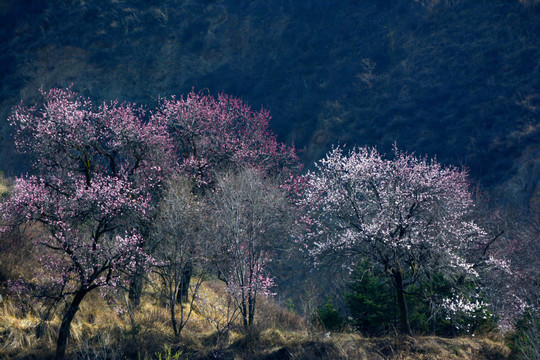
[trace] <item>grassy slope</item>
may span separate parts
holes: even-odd
[[[72,340],[68,351],[71,358],[90,359],[120,359],[155,358],[158,352],[164,359],[170,351],[170,356],[181,353],[180,359],[325,359],[331,360],[348,359],[434,359],[446,360],[461,359],[481,360],[506,359],[510,352],[500,339],[462,337],[453,339],[430,337],[407,337],[367,338],[351,333],[325,333],[307,329],[303,319],[281,308],[272,301],[262,300],[259,310],[258,329],[252,336],[245,336],[234,329],[228,338],[219,337],[207,320],[216,315],[215,306],[225,305],[221,302],[225,295],[223,286],[215,282],[208,282],[203,288],[203,294],[209,301],[205,308],[200,302],[194,310],[193,316],[179,340],[175,340],[169,327],[169,311],[159,304],[158,294],[153,292],[147,293],[141,306],[135,317],[136,333],[132,332],[132,327],[127,314],[117,315],[113,305],[109,304],[96,293],[89,297],[83,304],[72,326]],[[60,321],[57,315],[40,328],[37,308],[24,314],[5,300],[0,306],[0,358],[13,359],[47,359],[53,355],[55,336]],[[42,335],[37,338],[38,331]]]

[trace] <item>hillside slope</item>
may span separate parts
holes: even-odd
[[[296,1],[288,0],[123,1],[115,0],[53,2],[2,0],[0,4],[0,119],[3,138],[0,156],[0,169],[11,175],[26,169],[25,159],[14,156],[6,119],[12,107],[22,99],[29,103],[35,100],[40,87],[69,86],[94,99],[119,99],[153,105],[158,96],[186,93],[193,88],[213,93],[224,92],[241,97],[255,108],[264,107],[272,111],[273,127],[281,139],[305,149],[303,158],[308,167],[336,143],[376,146],[386,152],[395,141],[401,149],[437,157],[442,162],[468,166],[474,179],[523,208],[540,209],[540,8],[539,1],[498,0],[494,1],[461,0],[445,1],[381,0],[377,1],[327,0]]]
[[[487,336],[446,338],[431,336],[366,338],[356,333],[327,332],[310,328],[303,318],[282,308],[272,300],[261,299],[260,309],[257,319],[257,330],[248,336],[241,331],[239,318],[226,337],[215,329],[223,330],[223,314],[216,310],[228,304],[223,300],[227,297],[222,283],[208,282],[203,285],[199,299],[195,301],[194,310],[180,338],[175,339],[170,326],[169,309],[163,306],[158,293],[147,293],[131,323],[128,313],[115,311],[118,304],[105,301],[99,294],[93,294],[82,304],[71,331],[71,338],[67,359],[139,359],[242,360],[284,360],[288,359],[323,360],[406,360],[504,360],[510,357],[510,349],[500,338]],[[37,307],[26,313],[5,299],[0,305],[0,358],[8,360],[52,359],[54,352],[54,342],[60,321],[58,314],[53,313],[48,322],[40,322],[40,312],[46,309]]]

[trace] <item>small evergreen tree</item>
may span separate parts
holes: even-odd
[[[339,309],[335,306],[332,300],[329,297],[328,300],[317,308],[313,321],[324,328],[325,330],[332,331],[338,331],[343,329],[345,322],[345,320],[340,313]]]
[[[357,267],[353,275],[353,279],[349,286],[350,292],[345,295],[346,304],[350,312],[352,319],[352,325],[358,330],[364,334],[371,335],[379,335],[386,332],[395,320],[396,313],[395,300],[392,286],[387,278],[376,276],[372,267],[367,260],[363,260]]]

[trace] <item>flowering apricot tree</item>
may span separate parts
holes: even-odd
[[[318,261],[335,261],[341,255],[343,265],[353,265],[359,258],[368,257],[378,264],[381,272],[391,277],[395,288],[399,307],[401,328],[406,333],[410,333],[406,300],[406,288],[427,273],[466,274],[476,274],[473,263],[468,260],[467,251],[478,247],[486,234],[471,218],[473,203],[466,172],[453,167],[444,167],[435,161],[419,158],[394,149],[394,159],[386,160],[374,149],[358,148],[345,155],[340,148],[335,148],[317,164],[317,172],[309,173],[309,185],[305,192],[304,204],[310,216],[305,220],[313,225],[307,237],[311,245],[311,252]]]
[[[56,358],[61,360],[64,356],[71,323],[84,297],[95,288],[106,286],[117,286],[121,283],[122,275],[132,270],[137,259],[145,257],[141,245],[144,240],[140,233],[140,221],[146,219],[153,207],[152,196],[171,167],[171,147],[166,127],[152,119],[144,122],[144,110],[129,104],[107,103],[97,107],[71,90],[54,89],[42,92],[44,99],[40,106],[15,108],[10,120],[16,131],[16,146],[33,157],[34,167],[39,175],[27,176],[17,179],[11,198],[1,205],[2,215],[7,225],[15,226],[22,222],[39,223],[49,235],[36,241],[36,251],[43,266],[38,280],[49,296],[67,301],[58,336]]]
[[[256,112],[240,100],[224,94],[214,97],[192,92],[184,98],[162,99],[153,115],[157,122],[167,124],[179,158],[178,162],[182,173],[191,176],[199,186],[203,187],[214,183],[217,173],[250,166],[255,166],[265,173],[272,174],[289,169],[299,169],[299,161],[295,149],[277,141],[276,137],[269,128],[270,113],[263,110]]]
[[[161,99],[151,118],[161,124],[166,124],[176,152],[179,173],[192,180],[195,191],[201,195],[214,188],[218,177],[222,174],[247,167],[256,167],[262,174],[274,176],[279,174],[284,183],[294,178],[293,174],[300,169],[300,163],[294,147],[290,147],[280,142],[269,128],[270,115],[267,111],[254,111],[239,99],[221,93],[217,98],[199,93],[191,92],[184,98]],[[186,260],[182,284],[189,284],[193,264]],[[178,297],[187,298],[187,292],[181,291]],[[183,285],[182,290],[188,290]]]

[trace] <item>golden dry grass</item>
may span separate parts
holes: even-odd
[[[10,189],[9,189],[11,185],[9,180],[5,178],[5,176],[0,171],[0,197],[3,197],[8,195]],[[0,6],[1,8],[1,4]]]
[[[501,338],[474,338],[466,337],[451,339],[435,337],[403,337],[365,338],[357,334],[347,333],[317,333],[309,332],[303,319],[299,315],[288,312],[271,299],[260,300],[259,304],[256,329],[250,334],[246,335],[242,333],[238,317],[233,323],[226,337],[216,331],[215,321],[220,321],[218,312],[227,307],[226,289],[220,282],[208,281],[203,284],[200,295],[206,301],[196,301],[190,320],[184,329],[181,338],[175,340],[170,324],[170,312],[164,305],[158,291],[151,290],[145,293],[141,305],[134,315],[134,329],[128,313],[116,314],[115,305],[109,303],[96,292],[87,296],[73,322],[68,353],[71,359],[154,359],[158,353],[164,360],[182,352],[180,359],[204,359],[217,358],[242,360],[247,359],[338,359],[447,360],[491,360],[508,359],[510,353]],[[5,299],[0,305],[0,359],[46,359],[52,356],[60,319],[56,312],[47,323],[40,325],[39,316],[21,311]],[[184,311],[189,310],[189,305],[184,304]],[[36,337],[40,326],[41,337]],[[181,313],[178,307],[177,316]]]

